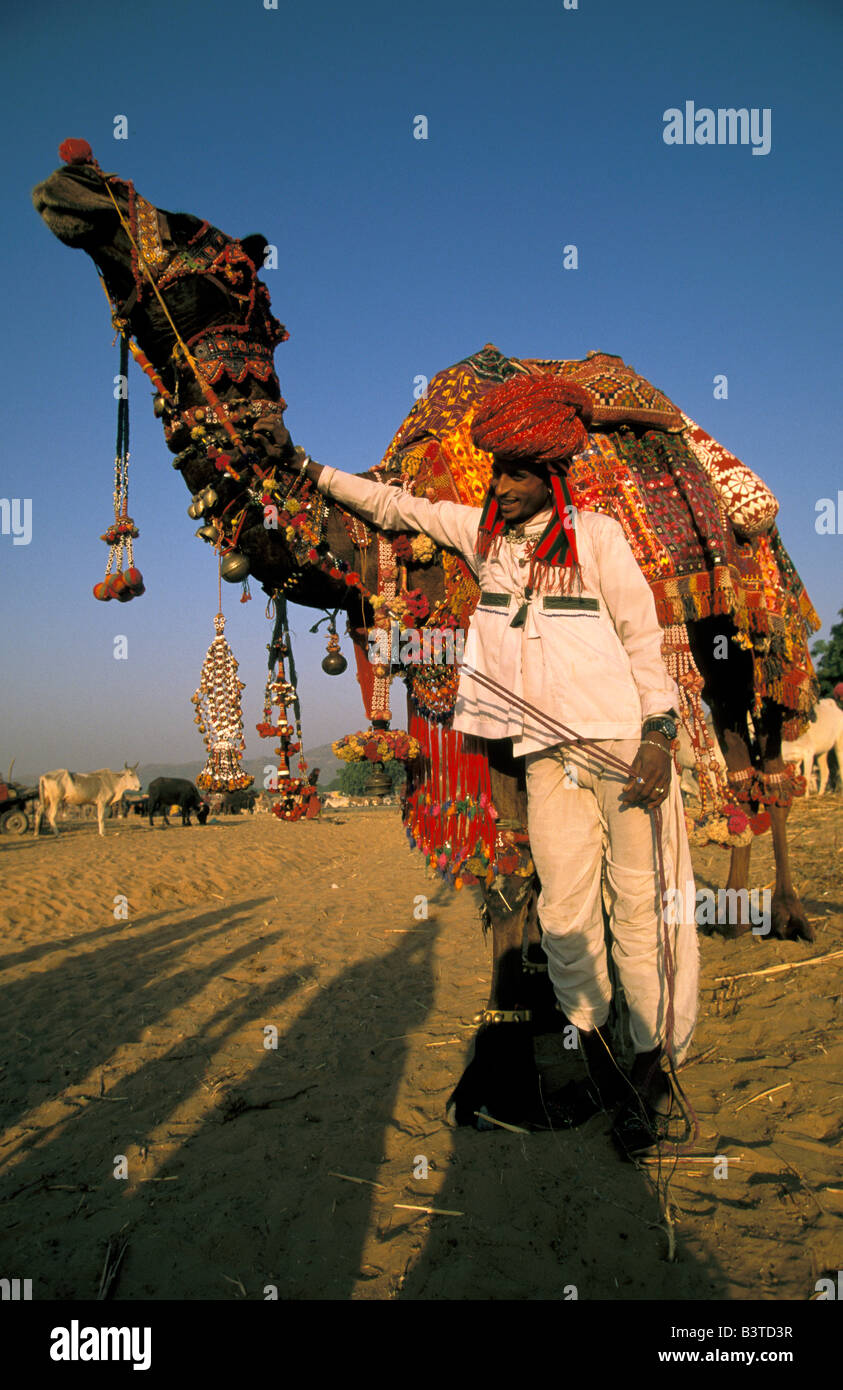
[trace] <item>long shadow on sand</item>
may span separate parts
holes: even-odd
[[[0,1157],[19,1149],[18,1161],[2,1182],[2,1265],[33,1279],[36,1298],[94,1298],[107,1240],[123,1231],[130,1239],[116,1292],[118,1298],[228,1299],[239,1286],[258,1299],[270,1283],[282,1298],[348,1298],[360,1275],[360,1254],[371,1219],[371,1187],[331,1179],[332,1170],[376,1181],[404,1067],[407,1045],[380,1051],[374,1043],[422,1024],[432,1004],[434,930],[405,936],[387,953],[351,967],[325,987],[288,1028],[284,1005],[313,985],[307,962],[289,971],[279,961],[257,986],[253,966],[242,984],[245,994],[190,1019],[191,1001],[217,979],[226,979],[255,944],[216,959],[211,966],[179,972],[180,997],[174,1000],[172,973],[185,940],[231,930],[253,904],[244,904],[161,926],[131,941],[113,942],[67,967],[100,1015],[79,1033],[76,1009],[67,1019],[50,1013],[51,971],[9,989],[25,989],[32,1029],[49,1020],[46,1040],[36,1040],[48,1094],[23,1095],[23,1068],[5,1089],[14,1116],[86,1078],[141,1032],[172,1016],[182,1034],[162,1046],[161,1055],[118,1079],[100,1099],[92,1086],[76,1112],[44,1123],[0,1149]],[[180,1128],[178,1109],[200,1097],[205,1118]],[[128,989],[123,1008],[102,1015],[103,1000],[116,995],[115,973]],[[128,1182],[113,1178],[115,1155],[132,1152]],[[66,1035],[76,1025],[79,1058],[67,1060]],[[265,1049],[263,1027],[278,1026],[278,1050]],[[254,1032],[244,1053],[242,1029]],[[240,1032],[239,1052],[225,1053]],[[270,944],[285,933],[270,932],[263,939]]]
[[[240,959],[255,954],[254,942],[217,960],[210,966],[196,969],[186,968],[174,975],[188,942],[193,945],[227,935],[242,917],[269,899],[256,899],[231,908],[220,909],[190,917],[168,911],[134,920],[131,934],[107,929],[108,943],[91,947],[91,936],[76,934],[71,944],[81,947],[80,954],[53,967],[0,986],[0,1015],[4,1020],[3,1055],[6,1059],[0,1120],[5,1130],[34,1106],[41,1106],[70,1087],[80,1084],[98,1066],[107,1063],[116,1049],[138,1043],[141,1033],[171,1013],[175,1004],[196,993]],[[24,1017],[26,1030],[9,1035],[10,1020]],[[6,965],[29,959],[29,952],[6,958]],[[266,935],[267,941],[282,937],[283,931]],[[146,931],[158,916],[167,920]],[[156,988],[156,981],[166,979],[166,989]],[[0,1158],[8,1156],[4,1146]]]
[[[422,1218],[413,1225],[428,1232],[424,1250],[406,1276],[398,1297],[403,1300],[706,1300],[726,1297],[727,1276],[714,1256],[691,1254],[677,1235],[675,1262],[667,1263],[668,1240],[651,1178],[619,1158],[609,1138],[610,1122],[601,1115],[580,1130],[519,1134],[455,1130],[446,1181],[436,1189],[435,1208],[463,1213],[458,1217]]]
[[[443,1182],[437,1175],[433,1208],[461,1215],[417,1218],[411,1229],[428,1232],[423,1251],[405,1275],[397,1296],[404,1300],[706,1300],[725,1296],[727,1280],[716,1258],[709,1253],[693,1254],[682,1243],[679,1226],[668,1231],[655,1187],[670,1170],[674,1146],[663,1146],[663,1170],[622,1160],[610,1139],[611,1118],[601,1113],[579,1129],[517,1133],[456,1128]],[[561,1031],[536,1038],[535,1052],[546,1088],[586,1074],[577,1052],[566,1050]],[[614,1004],[610,1026],[618,1056],[628,1051],[626,1006]],[[727,1196],[724,1183],[710,1182],[713,1203]],[[676,1242],[676,1260],[667,1261],[670,1242]],[[668,1198],[676,1204],[681,1177]],[[615,981],[615,1000],[622,995]],[[419,1202],[425,1184],[419,1181]]]

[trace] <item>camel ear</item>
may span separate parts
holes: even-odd
[[[261,234],[251,234],[241,240],[242,249],[252,262],[258,272],[263,268],[263,264],[267,242],[266,238]]]

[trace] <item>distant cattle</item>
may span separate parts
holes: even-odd
[[[165,825],[169,825],[168,808],[177,805],[181,812],[183,825],[191,825],[190,811],[195,809],[199,823],[204,825],[208,814],[209,807],[202,799],[195,785],[187,779],[158,778],[151,782],[148,789],[148,812],[150,826],[154,825],[153,817],[157,811],[161,811]]]
[[[211,813],[215,815],[228,815],[237,814],[244,809],[253,814],[258,800],[258,794],[252,790],[244,790],[238,789],[233,791],[219,792],[212,793],[209,798]]]
[[[64,770],[57,770],[43,775],[39,780],[39,798],[34,833],[38,836],[42,817],[46,814],[54,834],[58,834],[56,816],[61,806],[96,805],[99,835],[104,836],[104,819],[106,808],[119,803],[124,792],[140,790],[140,783],[136,773],[137,763],[131,768],[126,764],[121,772],[103,768],[83,775]]]
[[[801,765],[803,775],[806,779],[806,797],[810,792],[814,759],[817,759],[819,785],[818,794],[824,793],[828,780],[828,754],[833,748],[836,753],[839,776],[843,782],[843,712],[834,699],[827,698],[819,701],[815,708],[816,718],[798,740],[782,742],[782,756],[786,762],[796,762]]]

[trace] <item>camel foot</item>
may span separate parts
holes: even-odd
[[[530,1115],[535,1114],[539,1105],[539,1076],[534,1059],[531,1028],[523,1023],[482,1024],[475,1036],[474,1056],[448,1100],[446,1109],[448,1121],[457,1126],[470,1125],[479,1129],[495,1128],[476,1113],[484,1111],[493,1118],[512,1124],[528,1124]]]
[[[775,893],[772,899],[771,910],[771,935],[781,940],[795,940],[800,939],[810,942],[815,941],[815,932],[813,926],[808,922],[803,906],[795,893]]]
[[[728,923],[716,928],[716,934],[727,940],[736,940],[752,933],[753,925],[750,921],[742,921],[737,923]]]

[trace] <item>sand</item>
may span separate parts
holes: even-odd
[[[828,796],[797,805],[790,821],[797,884],[818,932],[815,944],[702,937],[701,1021],[681,1078],[701,1124],[696,1154],[667,1169],[625,1165],[615,1156],[602,1115],[577,1132],[523,1134],[450,1129],[444,1104],[465,1063],[474,1013],[486,1001],[490,957],[471,890],[454,894],[426,876],[422,857],[408,850],[396,809],[349,812],[289,826],[262,815],[168,829],[111,820],[101,840],[94,824],[69,821],[60,837],[0,838],[3,937],[0,1171],[0,1267],[32,1281],[34,1299],[96,1298],[108,1245],[125,1250],[109,1296],[118,1300],[263,1299],[271,1285],[282,1299],[565,1299],[579,1299],[809,1300],[817,1282],[843,1265],[841,1148],[841,960],[731,981],[717,979],[843,949],[843,797]],[[724,851],[694,851],[699,883],[718,887],[726,871]],[[772,882],[772,853],[769,836],[754,849],[753,884]],[[559,1063],[559,1038],[538,1040],[540,1062]]]

